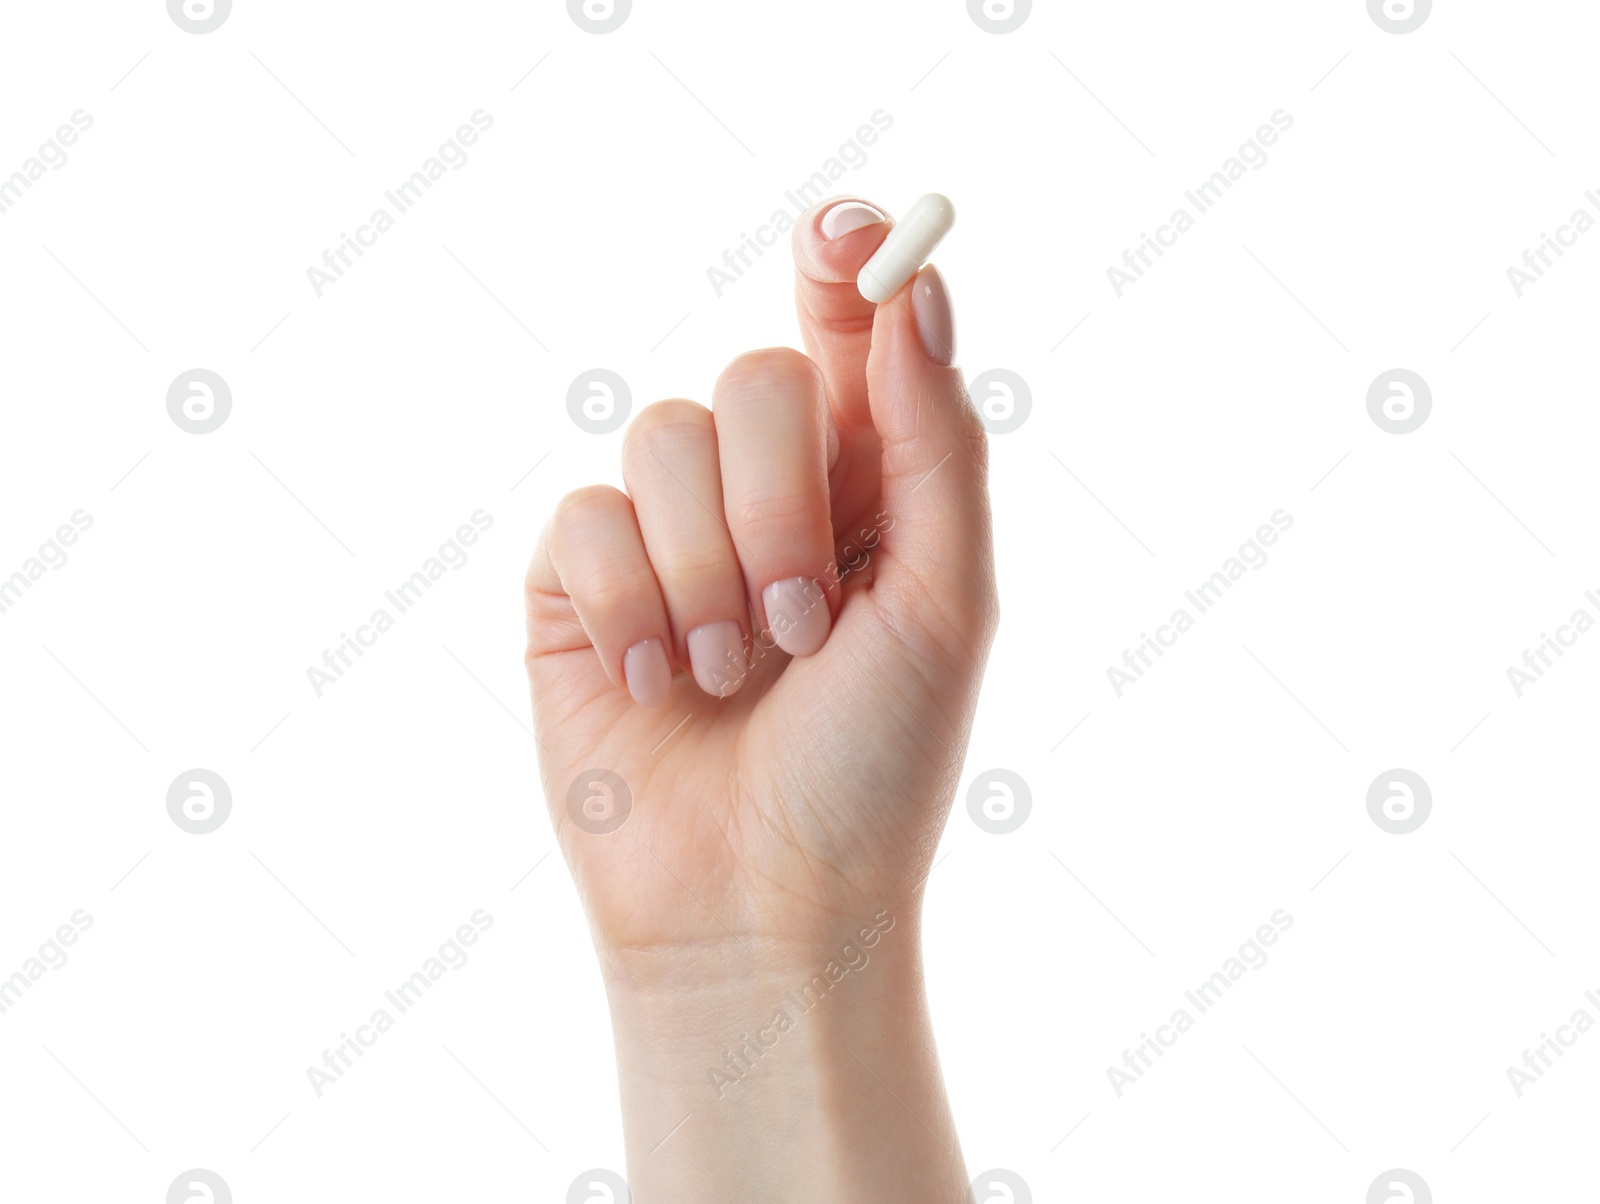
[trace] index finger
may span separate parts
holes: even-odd
[[[792,240],[796,271],[796,305],[806,352],[821,370],[837,427],[843,429],[871,425],[865,375],[876,305],[863,297],[857,287],[857,276],[890,231],[893,223],[881,209],[855,197],[835,197],[817,204],[797,221]]]

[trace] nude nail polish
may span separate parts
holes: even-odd
[[[819,583],[806,577],[795,577],[770,584],[762,593],[768,628],[772,638],[782,650],[794,656],[808,656],[820,650],[832,627],[827,597]]]
[[[955,337],[953,313],[944,281],[937,268],[930,264],[920,270],[913,285],[913,309],[922,343],[929,358],[939,365],[949,365],[954,359]]]
[[[630,693],[639,706],[657,707],[666,703],[670,694],[671,672],[662,641],[653,637],[630,646],[625,653],[623,666],[625,680]]]
[[[727,697],[740,688],[749,667],[743,634],[736,622],[729,620],[704,624],[691,630],[686,638],[692,672],[699,687],[713,697]]]

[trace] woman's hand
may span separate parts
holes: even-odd
[[[890,229],[865,203],[832,201],[803,215],[794,232],[797,307],[808,356],[781,347],[741,355],[716,380],[709,408],[681,399],[647,407],[628,429],[621,458],[627,493],[596,485],[564,497],[540,540],[527,576],[528,666],[550,811],[594,928],[617,1027],[635,1200],[964,1200],[964,1174],[926,1030],[917,946],[920,894],[960,773],[981,674],[997,620],[982,426],[951,363],[955,336],[943,282],[930,265],[882,306],[861,297],[855,276]],[[872,1147],[847,1154],[847,1130]]]

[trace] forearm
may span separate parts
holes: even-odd
[[[937,1061],[924,994],[915,918],[880,912],[878,922],[843,926],[835,940],[779,951],[742,941],[688,957],[680,951],[665,968],[607,958],[608,991],[616,1039],[631,1188],[635,1204],[738,1200],[793,1204],[870,1200],[884,1204],[960,1204],[968,1199],[966,1175]],[[877,935],[870,949],[859,937],[864,926]]]

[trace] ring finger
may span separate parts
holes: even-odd
[[[623,475],[638,516],[639,527],[669,615],[677,660],[689,666],[700,689],[715,697],[726,697],[739,688],[748,668],[746,645],[748,605],[734,547],[725,522],[716,433],[711,412],[689,401],[665,401],[644,409],[629,428],[622,455]]]

